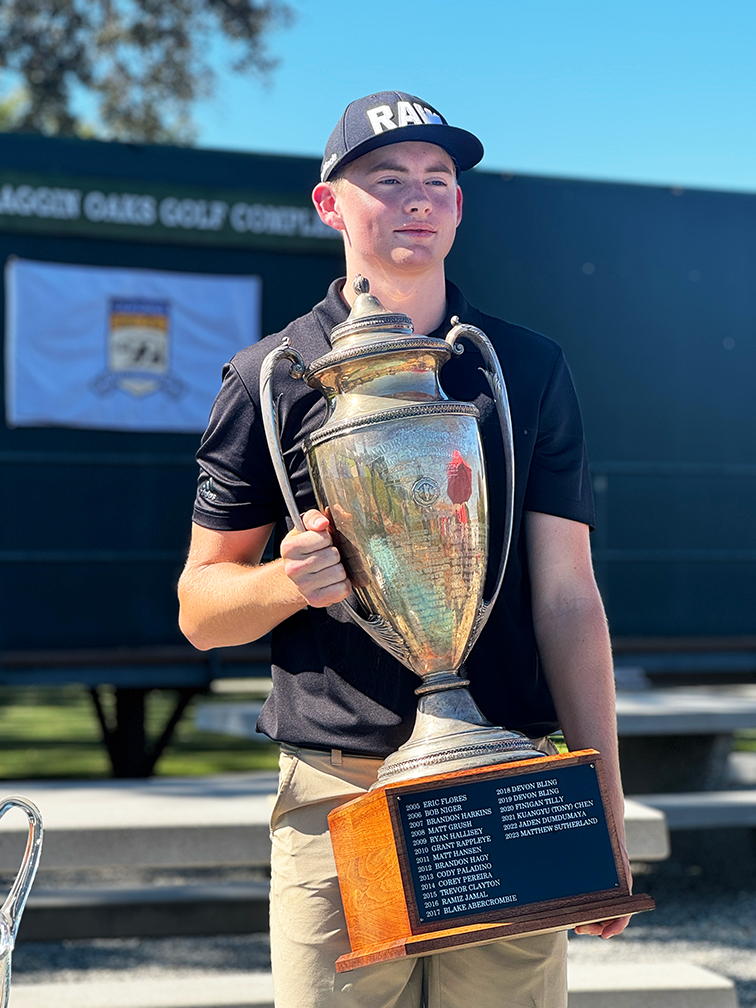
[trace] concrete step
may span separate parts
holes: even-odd
[[[245,934],[268,930],[269,882],[262,880],[217,884],[201,884],[80,887],[51,889],[37,884],[32,890],[20,926],[19,941],[56,941],[64,939],[115,938],[223,934]],[[665,821],[662,812],[634,803],[628,803],[627,827],[629,844],[636,860],[653,861],[669,855],[668,831],[657,828]]]
[[[633,800],[664,814],[670,830],[681,830],[719,828],[756,827],[756,789],[750,790],[687,792],[668,794],[643,794],[633,796]]]
[[[134,887],[49,889],[33,888],[21,921],[18,938],[19,942],[76,939],[148,937],[226,934],[245,934],[268,931],[269,884],[265,881],[212,885],[175,885]]]
[[[730,785],[736,787],[756,787],[756,751],[739,751],[729,753],[726,781]]]
[[[22,794],[38,805],[46,828],[42,864],[44,868],[92,868],[112,866],[166,867],[199,867],[225,865],[268,865],[270,857],[269,820],[272,799],[277,787],[277,774],[272,771],[185,778],[155,778],[146,780],[30,781],[0,782],[0,796]],[[27,832],[26,816],[19,810],[11,810],[0,822],[0,872],[16,871],[23,855]]]
[[[654,688],[635,690],[618,690],[616,704],[619,735],[626,736],[711,734],[730,733],[737,729],[756,727],[756,686]],[[267,737],[258,732],[256,726],[264,700],[245,700],[241,701],[198,703],[195,708],[195,724],[198,729],[267,742]]]
[[[569,1008],[738,1008],[737,995],[733,981],[700,966],[678,962],[655,963],[651,964],[624,962],[613,964],[570,963],[568,967]]]
[[[249,701],[198,703],[195,707],[195,726],[198,730],[218,733],[268,743],[271,739],[257,731],[256,725],[262,709],[264,701]]]
[[[619,736],[679,735],[730,733],[737,729],[756,727],[756,687],[750,685],[721,687],[677,687],[632,691],[618,691],[616,700],[618,729]]]
[[[21,923],[19,941],[54,941],[70,938],[113,938],[223,934],[244,934],[267,931],[269,882],[262,880],[217,884],[170,884],[87,888],[45,889],[38,884],[32,891]],[[669,855],[669,836],[662,812],[628,800],[626,819],[629,846],[634,860],[650,861],[661,860]]]
[[[65,983],[13,984],[9,1008],[274,1008],[272,982],[270,973],[242,973],[227,975],[215,973],[165,979]],[[703,968],[685,963],[569,964],[569,1008],[737,1008],[737,998],[732,981]]]
[[[664,814],[659,809],[643,804],[640,800],[625,798],[625,825],[628,854],[631,861],[654,862],[666,860],[670,854],[670,843],[669,832]]]
[[[268,866],[270,857],[269,818],[278,778],[272,771],[187,778],[157,778],[146,780],[65,781],[26,781],[0,782],[0,797],[17,793],[32,799],[41,810],[45,827],[43,868],[93,868],[113,866],[164,867],[194,867],[243,865]],[[663,861],[669,854],[669,841],[663,814],[632,801],[627,803],[626,824],[631,860]],[[22,858],[27,834],[26,816],[19,810],[11,810],[0,822],[0,871],[15,872]]]
[[[18,938],[23,941],[72,938],[249,933],[267,928],[267,883],[259,882],[210,885],[189,885],[48,889],[44,888],[44,870],[63,869],[97,870],[114,866],[127,869],[172,868],[183,869],[237,866],[268,868],[270,857],[268,822],[278,775],[260,772],[197,778],[160,778],[132,781],[0,782],[0,796],[21,792],[39,805],[46,828],[41,872],[25,910]],[[625,814],[631,859],[656,862],[669,856],[669,839],[663,812],[629,801]],[[26,817],[13,809],[0,822],[0,871],[15,873],[22,859],[27,833]]]
[[[141,980],[121,980],[109,982],[93,982],[22,984],[12,984],[9,1008],[274,1008],[272,979],[270,972],[225,975],[216,973],[173,978]]]

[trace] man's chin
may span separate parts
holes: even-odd
[[[427,249],[421,248],[410,248],[403,247],[392,250],[391,256],[391,260],[394,265],[398,267],[405,268],[415,266],[418,268],[423,268],[433,264],[436,257]]]

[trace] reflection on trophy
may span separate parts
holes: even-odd
[[[414,955],[610,918],[654,906],[649,897],[630,897],[596,751],[545,758],[524,735],[491,725],[477,707],[460,672],[491,613],[503,581],[512,534],[514,503],[514,451],[506,386],[496,354],[485,333],[454,318],[446,339],[414,335],[410,317],[385,311],[359,276],[352,313],[331,333],[332,351],[308,365],[286,342],[266,357],[261,372],[261,400],[268,444],[286,505],[296,528],[304,530],[286,472],[279,440],[271,382],[276,363],[287,358],[292,378],[303,378],[327,398],[328,421],[303,444],[319,508],[326,512],[355,592],[343,605],[354,622],[420,678],[418,710],[412,737],[384,761],[372,792],[335,810],[329,820],[352,949],[336,963],[339,971],[399,956]],[[480,352],[499,419],[504,449],[506,506],[503,546],[490,599],[483,596],[489,557],[488,488],[476,406],[448,399],[439,382],[439,368],[462,350],[464,337]]]
[[[16,878],[7,897],[0,910],[0,1008],[7,1008],[9,1002],[11,979],[11,958],[21,918],[39,863],[43,838],[42,820],[39,811],[34,804],[27,799],[16,796],[11,796],[0,803],[0,819],[9,810],[16,807],[21,808],[26,814],[29,821],[29,834],[23,861]]]

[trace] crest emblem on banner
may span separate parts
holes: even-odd
[[[94,384],[97,392],[103,396],[119,389],[136,398],[140,398],[161,391],[174,398],[179,398],[185,390],[183,383],[170,374],[170,306],[168,301],[132,298],[111,298],[109,302],[107,337],[107,370],[99,375]]]

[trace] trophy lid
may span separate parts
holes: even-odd
[[[353,342],[363,342],[366,337],[382,336],[405,337],[414,333],[413,325],[409,316],[403,313],[394,313],[385,309],[377,298],[369,293],[369,280],[357,274],[354,279],[352,285],[357,296],[349,316],[344,322],[334,327],[331,334],[331,345],[340,349]]]

